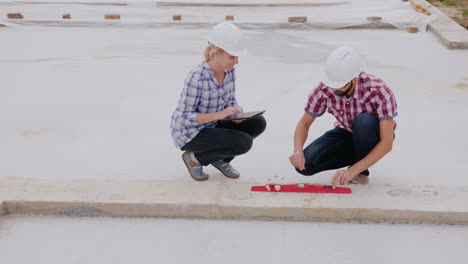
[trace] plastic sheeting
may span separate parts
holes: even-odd
[[[369,27],[378,27],[393,26],[399,29],[404,29],[408,27],[416,27],[420,30],[424,30],[433,17],[421,14],[412,9],[409,3],[398,0],[371,0],[351,1],[347,4],[326,6],[283,6],[279,7],[257,6],[165,6],[157,5],[155,1],[119,1],[101,0],[97,1],[83,0],[69,1],[69,2],[53,0],[47,1],[8,1],[0,0],[0,24],[15,27],[46,26],[61,26],[97,27],[95,26],[118,27],[132,26],[137,27],[152,27],[178,25],[185,25],[203,27],[210,26],[224,20],[226,15],[231,15],[235,17],[235,22],[242,26],[254,29],[258,28],[279,27],[286,28],[290,27],[307,29],[312,28],[343,28],[364,26]],[[220,3],[228,2],[235,3],[293,3],[297,2],[322,3],[328,1],[294,1],[290,0],[272,1],[257,1],[253,2],[244,0],[233,1],[223,0],[215,2]],[[287,19],[292,16],[308,16],[308,23],[288,23]],[[24,15],[24,20],[6,19],[6,14],[20,12]],[[115,14],[121,14],[121,20],[104,20],[104,14]],[[383,18],[381,22],[371,22],[366,19],[370,16],[378,16]],[[182,15],[182,22],[172,22],[172,15]],[[66,13],[71,14],[72,19],[68,20],[62,19],[62,15]],[[194,2],[211,2],[209,1],[195,0]]]

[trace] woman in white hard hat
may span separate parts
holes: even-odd
[[[235,95],[235,66],[238,62],[238,56],[245,54],[242,44],[242,33],[233,23],[223,22],[214,27],[208,39],[209,43],[204,53],[205,61],[193,69],[186,77],[184,88],[179,99],[177,107],[172,116],[171,125],[171,134],[176,146],[184,151],[182,158],[192,178],[198,181],[208,180],[209,175],[203,172],[203,166],[211,165],[218,169],[226,176],[232,178],[237,178],[241,175],[230,164],[234,157],[248,152],[252,146],[253,140],[265,130],[266,122],[262,115],[245,120],[226,121],[222,119],[242,112],[242,108],[238,105]]]
[[[290,157],[290,162],[301,175],[312,175],[322,171],[350,166],[348,168],[337,171],[331,182],[332,186],[349,183],[360,184],[368,184],[369,168],[392,150],[395,125],[394,119],[397,115],[397,106],[395,98],[391,90],[384,81],[372,75],[362,71],[363,61],[359,54],[353,49],[349,47],[340,47],[331,53],[327,59],[324,70],[324,79],[310,94],[304,109],[305,113],[297,125],[294,137],[294,153]],[[316,117],[323,115],[327,111],[336,118],[335,128],[330,130],[303,149],[304,144],[307,138],[309,129]]]

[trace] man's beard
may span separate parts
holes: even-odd
[[[334,91],[335,94],[339,96],[343,96],[347,95],[347,94],[353,87],[353,85],[351,81],[350,84],[349,88],[344,91]]]

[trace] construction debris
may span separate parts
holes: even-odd
[[[307,17],[305,16],[301,16],[303,17],[288,17],[288,22],[307,22]]]
[[[23,15],[20,13],[8,13],[7,16],[7,18],[12,19],[23,19]]]
[[[414,27],[408,27],[407,30],[408,33],[417,33],[419,31],[418,28]]]
[[[164,6],[327,6],[338,5],[349,4],[352,2],[333,2],[311,3],[226,3],[206,2],[156,2],[157,5]]]
[[[103,16],[105,17],[103,18],[108,19],[120,19],[120,15],[118,14],[108,14]]]
[[[370,16],[366,18],[368,19],[366,20],[374,22],[377,21],[381,21],[382,19],[382,17],[376,16]]]
[[[432,15],[431,14],[427,9],[426,5],[424,4],[419,4],[415,2],[417,1],[413,0],[409,0],[409,3],[410,1],[412,7],[418,12],[428,15]]]

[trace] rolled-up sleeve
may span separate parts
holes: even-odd
[[[377,108],[376,111],[379,121],[391,119],[397,116],[398,115],[397,108],[397,104],[394,95],[390,89],[385,85],[380,89],[379,88],[379,93],[376,99]]]
[[[325,86],[321,82],[312,92],[309,96],[304,111],[311,115],[315,117],[318,117],[324,114],[326,110],[326,99],[321,89]]]
[[[183,125],[188,127],[192,126],[196,126],[198,123],[197,115],[199,114],[197,110],[201,95],[201,90],[202,88],[199,82],[200,78],[199,74],[191,74],[186,77],[184,84],[184,88],[182,92],[178,103],[180,107],[178,107],[180,115],[178,121],[183,123]]]

